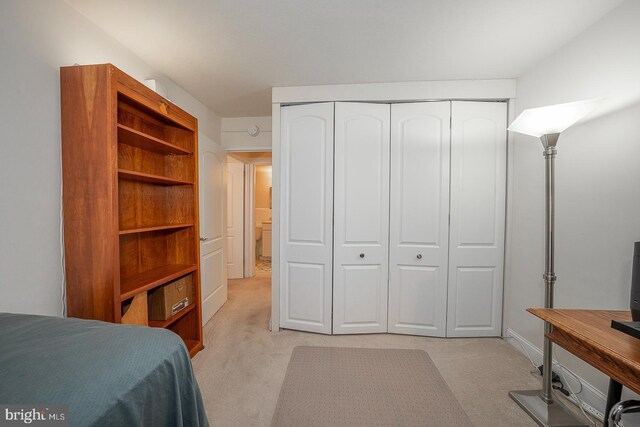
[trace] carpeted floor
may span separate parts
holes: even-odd
[[[400,426],[411,427],[472,427],[469,419],[426,352],[415,349],[383,349],[297,346],[293,351],[281,390],[272,423],[272,427],[351,427],[355,426],[378,427]]]
[[[285,374],[294,346],[318,346],[421,349],[427,352],[472,422],[475,426],[536,426],[507,395],[509,390],[540,387],[540,381],[529,373],[531,368],[529,361],[504,340],[496,338],[444,339],[385,334],[341,336],[330,336],[284,330],[274,334],[268,331],[270,312],[270,277],[258,277],[253,279],[229,280],[229,300],[204,328],[205,349],[192,360],[211,426],[269,426],[274,412]]]

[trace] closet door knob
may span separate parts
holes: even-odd
[[[362,252],[359,256],[361,257],[359,258],[364,258],[365,256],[364,252],[363,254]]]
[[[422,259],[422,254],[418,254],[417,257],[417,259]]]

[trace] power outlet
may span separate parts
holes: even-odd
[[[583,409],[589,414],[594,416],[597,419],[602,422],[604,421],[604,414],[587,403],[586,402],[582,402]]]

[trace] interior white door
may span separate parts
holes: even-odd
[[[281,157],[280,244],[280,327],[306,331],[331,334],[332,284],[332,257],[333,169],[334,103],[319,103],[315,104],[281,107]]]
[[[454,101],[452,105],[450,225],[450,249],[447,329],[447,336],[500,336],[501,330],[505,218],[506,169],[506,131],[507,107],[505,102],[472,102]]]
[[[225,264],[226,253],[225,248],[225,175],[225,168],[226,152],[217,144],[203,134],[199,134],[199,176],[200,210],[199,214],[201,239],[200,252],[202,315],[203,325],[208,322],[227,300],[227,278]]]
[[[448,242],[450,135],[450,101],[398,104],[391,105],[391,166],[389,286],[389,332],[429,336],[446,336]]]
[[[243,278],[244,268],[244,164],[240,162],[234,161],[230,157],[230,161],[227,164],[227,238],[228,258],[227,262],[228,274],[228,278],[233,279]]]
[[[334,236],[333,334],[360,333],[387,332],[389,202],[390,110],[390,104],[335,103]]]

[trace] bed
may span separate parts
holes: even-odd
[[[68,405],[68,419],[71,426],[209,426],[198,385],[194,376],[188,352],[179,336],[165,329],[113,324],[98,321],[0,313],[0,404]]]

